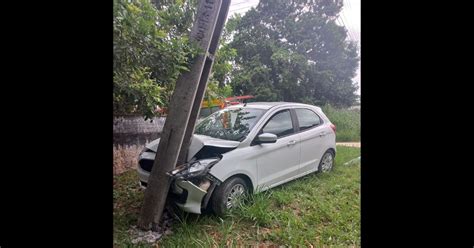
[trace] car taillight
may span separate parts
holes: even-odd
[[[330,125],[331,129],[335,132],[333,133],[336,133],[336,126],[333,124]]]

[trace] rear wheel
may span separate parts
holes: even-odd
[[[318,172],[327,172],[331,171],[333,166],[334,160],[334,153],[329,150],[327,151],[326,151],[322,157],[318,167]]]
[[[211,200],[212,208],[216,214],[222,216],[229,212],[229,210],[238,206],[244,197],[247,193],[248,195],[249,189],[246,183],[242,178],[238,177],[234,177],[227,180],[216,188],[214,192],[213,196]]]

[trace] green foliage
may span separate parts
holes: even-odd
[[[208,86],[206,90],[206,99],[210,98],[213,99],[220,98],[224,98],[228,97],[233,96],[233,92],[231,87],[229,84],[222,86],[224,87],[219,87],[218,83],[214,81],[212,81],[208,83]]]
[[[339,142],[360,141],[361,126],[360,121],[360,111],[356,110],[343,109],[335,108],[330,105],[326,105],[322,107],[323,111],[335,126],[336,125],[337,130],[336,133],[336,141]]]
[[[181,74],[189,69],[189,63],[199,50],[189,42],[188,37],[196,10],[197,0],[188,1],[176,0],[155,1],[145,0],[114,0],[114,115],[138,114],[150,119],[154,115],[156,106],[167,107],[171,97],[177,79]],[[228,83],[233,66],[232,62],[237,51],[229,46],[230,33],[224,32],[209,81],[206,98],[228,97],[233,95],[232,88]],[[230,21],[227,26],[235,28],[235,22]]]
[[[164,1],[154,5],[148,0],[114,0],[114,19],[113,23],[114,31],[114,61],[113,65],[114,79],[114,114],[118,115],[129,114],[139,114],[151,119],[157,105],[166,106],[177,79],[180,74],[188,69],[189,60],[196,54],[196,48],[190,44],[187,37],[195,10],[195,1],[186,2],[180,1]]]
[[[229,97],[234,95],[233,90],[230,84],[231,78],[231,73],[234,67],[234,60],[237,55],[237,50],[233,48],[229,45],[232,39],[232,33],[236,26],[239,16],[237,16],[233,19],[228,20],[219,40],[219,47],[216,52],[215,61],[212,68],[212,72],[208,83],[208,87],[206,90],[206,94],[205,99],[222,98]]]
[[[334,22],[342,6],[342,2],[305,0],[277,1],[261,0],[257,8],[250,10],[244,17],[237,15],[229,19],[223,32],[206,92],[206,99],[248,94],[256,96],[255,101],[293,101],[319,105],[329,103],[335,106],[350,106],[356,99],[356,87],[352,80],[358,65],[357,44],[346,41],[346,30]],[[153,1],[147,0],[114,0],[114,75],[114,115],[137,114],[152,118],[156,106],[167,107],[177,79],[182,73],[188,70],[190,61],[198,51],[188,40],[188,36],[196,10],[197,0],[188,1],[176,0]]]
[[[230,80],[230,72],[232,71],[233,67],[232,61],[237,54],[237,51],[229,46],[228,44],[222,44],[218,50],[216,55],[216,59],[212,69],[212,76],[210,81],[217,83],[220,88],[224,87]]]
[[[114,81],[115,89],[119,90],[119,94],[114,94],[114,110],[118,113],[134,113],[141,110],[145,116],[152,116],[154,112],[150,112],[159,104],[160,106],[163,102],[161,96],[164,90],[150,78],[149,68],[133,68],[129,73],[117,72],[114,76]]]
[[[232,73],[232,80],[231,84],[236,94],[252,94],[256,96],[256,100],[269,101],[289,101],[304,102],[320,105],[328,103],[338,106],[351,106],[357,98],[354,92],[358,89],[352,79],[355,75],[359,59],[357,51],[357,45],[353,42],[346,41],[347,34],[345,28],[337,25],[335,20],[342,7],[342,1],[284,0],[261,0],[257,7],[248,11],[245,16],[233,19],[233,39],[229,46],[237,50],[235,61],[235,69]]]

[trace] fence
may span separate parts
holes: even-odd
[[[145,121],[143,117],[135,116],[122,116],[120,117],[115,117],[113,123],[113,168],[114,174],[119,174],[125,171],[136,168],[138,156],[140,152],[144,147],[145,144],[158,138],[162,130],[165,121],[165,117],[157,117],[151,120]]]

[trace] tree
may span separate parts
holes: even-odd
[[[151,119],[157,105],[167,106],[177,78],[182,72],[188,70],[190,60],[198,51],[188,42],[188,35],[196,6],[196,1],[169,0],[157,2],[153,5],[149,0],[114,0],[114,45],[113,76],[114,82],[113,99],[114,115],[139,114]]]
[[[208,86],[206,90],[206,95],[205,99],[212,99],[233,96],[233,91],[230,82],[231,73],[233,69],[234,65],[234,61],[237,54],[237,50],[229,46],[232,39],[232,34],[235,29],[238,22],[240,16],[236,15],[235,17],[228,20],[222,33],[221,38],[219,42],[219,47],[216,53],[216,58],[212,69],[212,73],[209,79]]]
[[[249,10],[246,15],[239,19],[233,34],[233,41],[228,45],[238,51],[235,60],[235,69],[232,73],[231,85],[236,94],[252,94],[256,96],[256,100],[269,101],[300,101],[313,104],[321,104],[330,103],[337,106],[350,106],[357,98],[355,92],[358,88],[352,80],[355,75],[359,60],[356,43],[346,40],[347,32],[345,28],[338,25],[335,21],[342,7],[342,1],[320,0],[261,0],[256,8]]]

